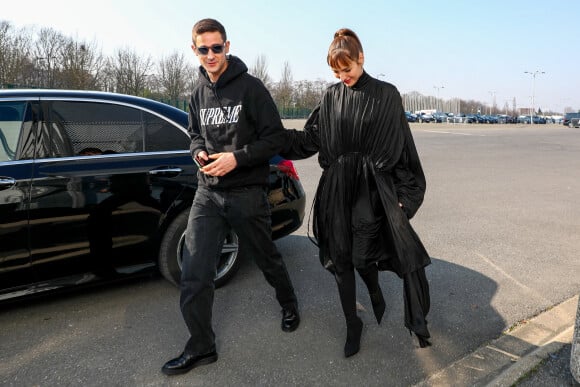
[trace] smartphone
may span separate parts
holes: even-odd
[[[201,168],[207,165],[213,161],[212,159],[208,160],[207,161],[197,156],[193,159],[198,168],[202,169]]]

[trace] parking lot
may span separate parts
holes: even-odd
[[[165,361],[179,354],[188,336],[178,308],[179,291],[161,278],[141,279],[71,294],[0,306],[0,386],[118,385],[151,386],[164,385],[212,386],[303,385],[412,386],[502,334],[505,329],[579,293],[580,209],[577,198],[580,191],[580,130],[556,125],[415,124],[411,126],[427,179],[427,193],[424,204],[412,222],[434,262],[427,270],[432,296],[429,322],[434,346],[421,350],[403,326],[402,281],[392,273],[381,273],[381,283],[387,302],[387,312],[380,327],[376,324],[363,283],[359,283],[360,314],[365,324],[360,354],[348,359],[343,359],[345,328],[334,280],[319,264],[316,248],[309,240],[307,222],[294,234],[276,241],[291,274],[300,302],[302,325],[293,334],[280,331],[280,311],[270,287],[248,258],[232,282],[217,291],[213,313],[220,361],[178,377],[166,378],[159,370]],[[309,210],[320,172],[316,156],[295,163],[307,196]],[[286,121],[287,127],[300,127],[304,121]]]

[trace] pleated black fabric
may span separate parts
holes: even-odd
[[[282,155],[290,159],[297,159],[309,157],[318,152],[319,162],[323,170],[314,201],[313,230],[321,253],[320,257],[323,265],[331,271],[343,271],[344,262],[352,262],[355,267],[363,267],[375,261],[381,270],[391,270],[401,277],[429,264],[431,259],[409,222],[422,203],[426,187],[425,178],[409,126],[405,117],[400,94],[393,85],[373,78],[364,72],[354,87],[350,88],[340,83],[331,86],[324,95],[319,105],[311,114],[303,131],[289,130],[289,141]]]
[[[422,203],[426,188],[425,178],[408,123],[405,116],[399,92],[393,85],[373,78],[365,72],[352,88],[339,83],[330,87],[308,119],[303,131],[287,130],[289,140],[281,155],[288,159],[308,158],[318,152],[319,163],[323,170],[314,200],[313,211],[313,230],[320,252],[321,263],[328,270],[339,275],[349,270],[377,265],[379,270],[392,270],[404,281],[405,303],[405,326],[417,334],[422,347],[428,345],[429,334],[425,319],[430,307],[429,288],[424,269],[432,261],[409,221],[415,214]]]

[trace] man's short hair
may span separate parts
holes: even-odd
[[[193,27],[192,32],[192,39],[195,44],[196,36],[208,32],[219,32],[221,35],[224,42],[227,42],[227,37],[226,32],[224,27],[221,23],[214,19],[208,18],[197,21]]]

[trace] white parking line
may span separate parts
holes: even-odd
[[[454,132],[443,131],[429,130],[423,130],[426,132],[438,133],[447,134],[461,135],[468,136],[479,136],[483,137],[487,135],[483,134],[474,134],[470,133]]]
[[[474,252],[475,255],[479,257],[493,268],[527,293],[533,296],[538,300],[546,304],[550,304],[550,300],[545,297],[540,293],[523,283],[522,283],[512,276],[501,267],[485,256],[477,252]]]

